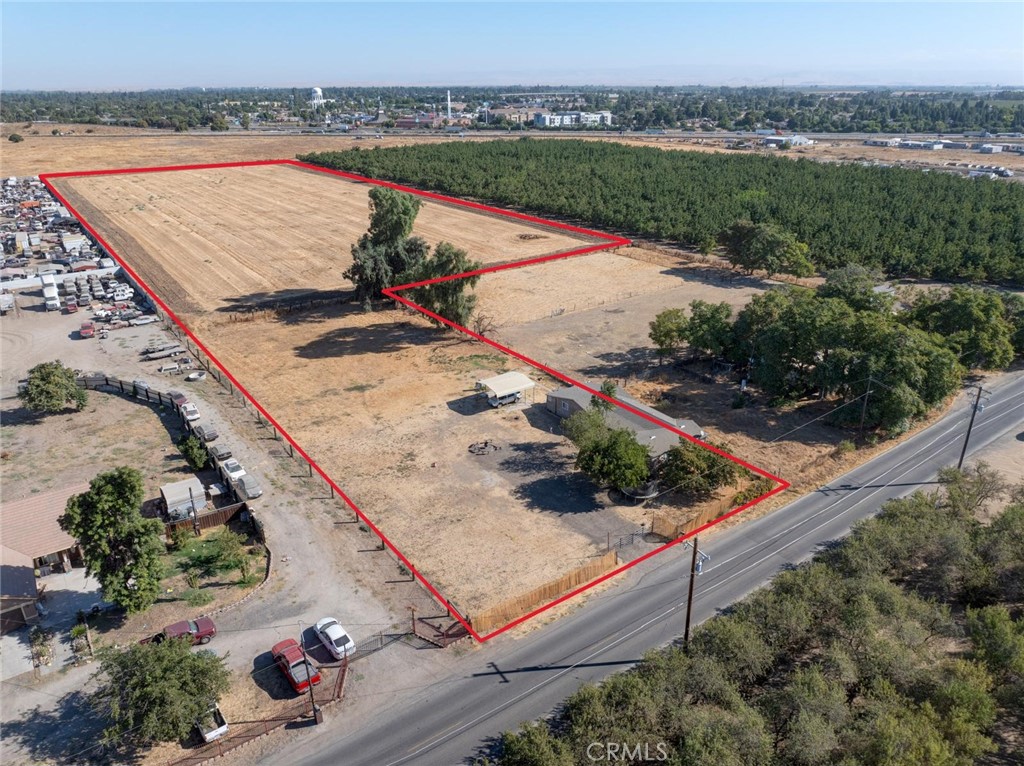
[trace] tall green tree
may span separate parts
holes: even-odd
[[[615,405],[600,397],[596,396],[592,396],[590,402],[590,407],[606,412],[611,411]],[[617,386],[613,380],[607,379],[600,386],[600,391],[603,395],[613,399],[616,398]]]
[[[671,308],[658,313],[650,323],[649,337],[655,345],[660,364],[664,358],[672,355],[685,340],[688,321],[683,309]]]
[[[357,298],[368,311],[372,306],[373,302],[381,299],[383,290],[412,280],[411,275],[429,255],[429,247],[423,239],[414,237],[402,240],[395,244],[372,244],[368,235],[364,235],[357,244],[352,247],[352,263],[342,276],[354,283]]]
[[[1014,341],[1015,325],[1008,319],[1009,313],[1001,296],[996,291],[956,285],[946,296],[936,291],[925,294],[918,299],[906,318],[908,322],[927,331],[939,333],[965,364],[971,367],[985,369],[1002,369],[1009,365],[1015,357]]]
[[[857,311],[865,310],[872,311],[891,311],[895,300],[890,294],[874,291],[884,280],[884,276],[880,269],[854,263],[845,265],[826,271],[825,276],[826,281],[818,290],[819,296],[825,298],[838,298]]]
[[[410,236],[417,216],[422,204],[421,199],[411,194],[382,186],[375,186],[369,191],[370,223],[368,234],[370,244],[377,246],[396,247]]]
[[[604,438],[610,430],[605,420],[605,411],[592,406],[586,409],[577,412],[562,421],[562,429],[565,434],[576,446],[581,448],[587,443]]]
[[[697,495],[706,495],[718,488],[735,482],[738,475],[738,466],[733,462],[701,446],[681,438],[679,444],[668,450],[660,467],[661,484],[667,489],[674,489],[680,492]]]
[[[407,283],[434,280],[441,280],[411,290],[413,300],[422,307],[457,325],[467,326],[476,306],[476,296],[466,292],[479,282],[480,275],[450,279],[445,278],[481,269],[482,264],[471,260],[467,252],[447,242],[439,242],[433,253],[406,273]]]
[[[755,270],[763,270],[769,278],[781,272],[798,276],[811,276],[814,272],[814,267],[808,256],[809,249],[807,244],[798,241],[795,235],[774,224],[766,223],[754,223],[748,220],[738,220],[723,233],[722,240],[727,259],[733,264],[752,274]]]
[[[69,498],[64,513],[59,519],[59,526],[79,541],[86,564],[86,572],[99,580],[105,598],[132,613],[145,610],[154,603],[159,592],[163,568],[160,558],[164,548],[160,538],[162,526],[158,520],[142,518],[140,511],[144,495],[142,474],[134,468],[122,467],[100,474],[92,480],[88,491]]]
[[[38,364],[29,371],[26,385],[17,395],[29,410],[46,413],[60,412],[70,407],[81,410],[87,402],[87,392],[76,384],[76,373],[59,361]]]
[[[370,222],[368,231],[351,249],[353,262],[342,275],[356,286],[356,298],[369,310],[373,301],[380,299],[383,290],[414,279],[408,278],[429,255],[429,247],[423,239],[410,236],[421,204],[420,198],[386,187],[373,187],[369,193]]]
[[[701,300],[693,300],[690,305],[691,315],[684,332],[684,337],[692,348],[709,356],[716,357],[722,356],[732,343],[732,327],[730,321],[732,310],[728,303],[711,304]]]
[[[91,695],[92,703],[111,721],[104,733],[105,740],[119,745],[132,744],[144,746],[184,740],[191,734],[196,720],[230,688],[230,672],[226,666],[226,660],[209,651],[193,652],[189,640],[174,640],[144,644],[133,644],[122,650],[113,648],[102,650],[100,669],[101,686]]]
[[[602,437],[585,442],[581,447],[576,460],[577,467],[598,483],[624,489],[637,487],[645,483],[649,477],[649,455],[646,448],[638,443],[633,433],[626,429],[613,429]]]

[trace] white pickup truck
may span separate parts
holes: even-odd
[[[218,707],[215,703],[204,715],[196,720],[196,726],[205,742],[211,742],[223,736],[227,733],[229,726]]]

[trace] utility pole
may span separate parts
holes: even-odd
[[[307,677],[307,684],[312,712],[315,724],[319,724],[323,722],[323,715],[322,711],[316,704],[314,695],[312,679],[312,672],[314,669],[306,654],[300,622],[300,627],[299,646],[301,650],[305,666]]]
[[[691,565],[685,623],[684,640],[684,653],[688,653],[692,605],[695,577],[697,569],[698,553],[698,537],[694,537],[693,544],[693,553],[691,561]]]
[[[974,405],[972,410],[967,432],[965,438],[958,462],[957,469],[961,469],[965,458],[968,445],[976,415],[979,410],[981,397],[984,390],[980,384],[976,384],[977,393]]]
[[[864,395],[864,400],[862,405],[862,409],[859,428],[859,433],[863,435],[864,426],[866,418],[866,414],[869,396],[872,392],[871,386],[873,379],[871,375],[869,375],[867,389]]]

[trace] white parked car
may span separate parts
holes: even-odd
[[[187,421],[195,421],[200,419],[201,417],[200,413],[196,404],[192,403],[187,403],[181,407],[181,413]]]
[[[158,321],[157,317],[150,315],[138,317],[129,321],[129,324],[133,326],[138,326],[147,325]]]
[[[322,619],[316,623],[315,628],[316,634],[322,643],[335,658],[340,659],[355,651],[356,644],[342,627],[336,619],[327,617]]]
[[[239,462],[234,459],[228,459],[222,464],[222,468],[229,478],[230,480],[235,481],[246,475],[246,472]]]

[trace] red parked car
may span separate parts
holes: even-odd
[[[318,685],[321,680],[320,672],[305,656],[295,639],[285,639],[272,647],[272,654],[275,661],[287,678],[294,690],[298,693],[307,691],[310,685]]]
[[[94,337],[94,332],[95,330],[93,321],[87,321],[81,323],[80,330],[80,338],[89,338]]]
[[[201,617],[196,620],[186,620],[174,623],[165,627],[161,632],[140,642],[145,643],[153,642],[158,643],[171,638],[190,638],[192,645],[207,644],[217,633],[215,625],[209,617]]]

